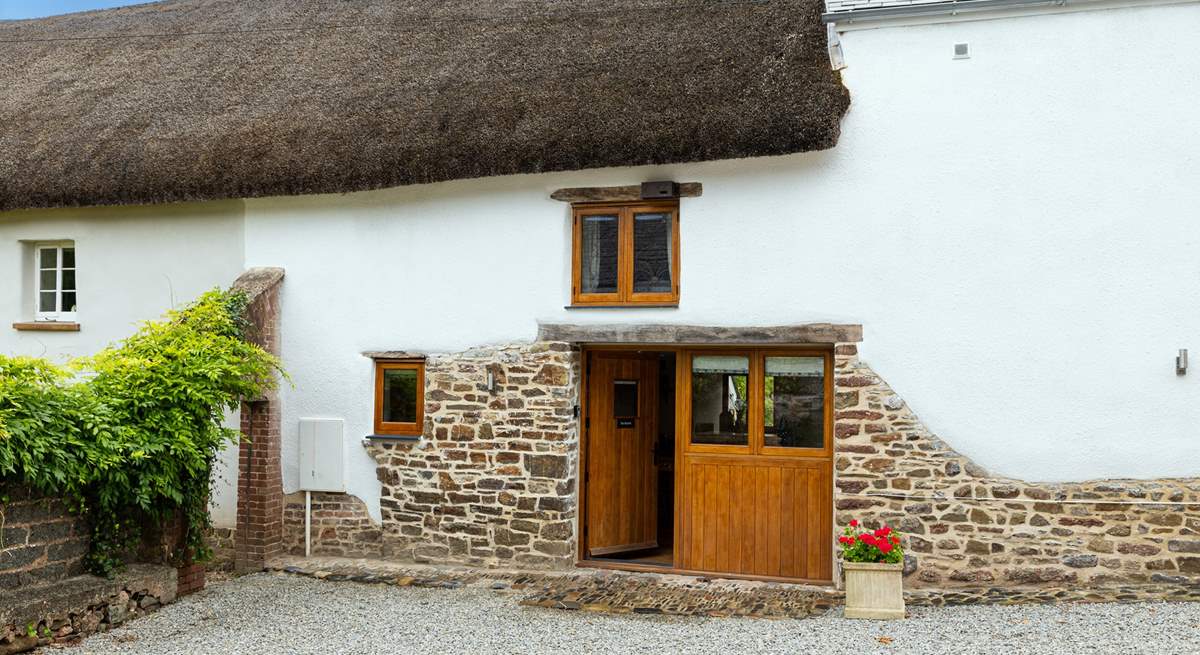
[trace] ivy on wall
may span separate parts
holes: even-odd
[[[184,536],[177,558],[201,561],[211,556],[202,538],[210,523],[207,504],[213,462],[219,450],[240,438],[240,432],[223,426],[226,411],[237,408],[243,398],[259,397],[273,388],[281,369],[277,359],[247,340],[246,297],[242,292],[213,290],[183,309],[170,312],[161,321],[145,323],[135,335],[89,358],[78,359],[63,368],[38,358],[0,356],[0,503],[4,484],[23,484],[44,493],[64,497],[91,523],[92,537],[87,566],[95,574],[108,576],[118,570],[140,542],[145,527],[164,527],[177,517],[182,517]]]

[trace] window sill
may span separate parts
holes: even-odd
[[[387,435],[371,434],[364,437],[366,440],[375,441],[385,441],[407,443],[415,443],[421,440],[421,435]]]
[[[13,330],[24,331],[72,332],[80,331],[80,324],[76,322],[62,321],[35,321],[31,322],[16,322],[12,324]]]
[[[570,310],[587,309],[640,309],[665,308],[678,309],[679,303],[631,303],[629,304],[573,304],[564,306],[564,309]]]

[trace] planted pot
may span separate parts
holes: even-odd
[[[841,564],[845,580],[845,602],[844,615],[848,618],[875,619],[900,619],[905,617],[905,608],[902,581],[903,563],[847,562]]]

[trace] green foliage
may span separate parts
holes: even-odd
[[[202,540],[209,521],[207,502],[213,459],[225,444],[237,441],[239,433],[222,425],[226,411],[236,408],[243,398],[260,396],[274,386],[279,366],[277,359],[246,340],[245,296],[237,292],[211,291],[183,310],[170,312],[163,320],[144,324],[134,336],[93,356],[61,367],[31,357],[0,357],[0,481],[23,483],[45,493],[67,497],[89,520],[93,530],[88,566],[96,574],[112,575],[140,541],[143,526],[164,528],[176,515],[183,518],[184,547],[174,556],[202,561],[210,555]]]

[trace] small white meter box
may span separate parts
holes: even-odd
[[[344,421],[340,419],[312,418],[300,418],[299,423],[299,489],[306,491],[345,492],[344,467],[344,446],[343,441]]]

